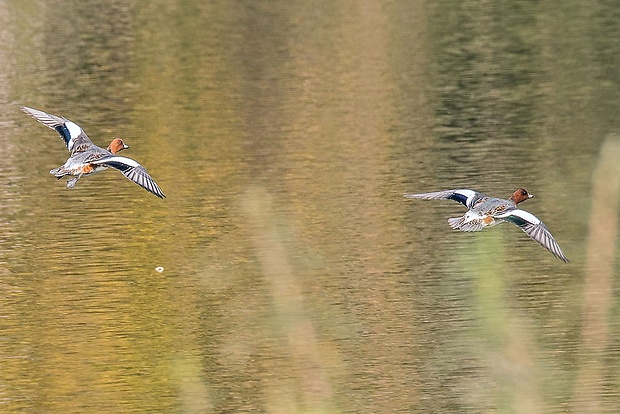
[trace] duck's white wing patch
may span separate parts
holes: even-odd
[[[53,115],[42,111],[27,107],[21,105],[20,109],[29,115],[46,126],[57,131],[71,152],[79,138],[80,143],[93,144],[79,125],[63,117]]]
[[[569,261],[562,251],[560,247],[544,223],[537,218],[532,214],[526,211],[518,209],[515,209],[504,215],[502,218],[518,226],[531,238],[547,249],[555,256],[566,263]]]
[[[123,175],[148,191],[161,198],[165,198],[165,196],[159,187],[147,172],[145,168],[136,161],[126,157],[114,156],[92,162],[92,164],[101,165],[105,165],[117,169],[122,172]]]
[[[485,196],[484,195],[473,190],[467,189],[458,189],[454,190],[448,190],[435,192],[411,194],[404,194],[404,198],[419,199],[425,199],[429,200],[434,199],[450,199],[458,202],[469,208],[481,197]]]
[[[64,125],[67,129],[68,130],[70,139],[67,143],[67,149],[72,150],[74,146],[76,140],[83,132],[82,128],[78,125],[71,121],[67,121]]]
[[[130,158],[119,156],[113,156],[107,157],[96,161],[92,164],[101,164],[118,163],[122,164],[127,167],[140,168],[145,169],[138,162]]]
[[[514,209],[502,214],[497,214],[496,217],[500,218],[504,218],[509,221],[514,222],[512,223],[519,225],[516,221],[522,221],[527,222],[533,225],[536,225],[542,222],[538,218],[530,213],[524,210],[518,209]],[[513,216],[512,221],[509,217]]]

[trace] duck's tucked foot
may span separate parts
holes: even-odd
[[[449,218],[448,223],[452,229],[468,232],[481,231],[485,226],[483,220],[477,219],[473,219],[469,217],[461,217],[457,218]]]
[[[75,185],[81,176],[82,175],[75,177],[71,179],[67,182],[67,188],[69,189],[73,189]]]
[[[478,220],[474,220],[476,221],[472,221],[464,223],[459,227],[459,230],[467,232],[470,232],[481,231],[485,226],[482,221]]]

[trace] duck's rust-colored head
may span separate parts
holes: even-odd
[[[528,199],[533,197],[533,195],[529,194],[527,190],[523,188],[519,188],[511,195],[510,200],[511,200],[516,204],[518,204]]]
[[[114,139],[113,139],[109,146],[108,145],[107,150],[111,152],[113,154],[115,154],[121,150],[129,148],[129,146],[125,144],[121,138],[116,138]]]

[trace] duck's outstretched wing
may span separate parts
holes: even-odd
[[[123,175],[153,194],[160,198],[165,198],[165,196],[160,188],[147,172],[145,168],[135,161],[129,158],[117,156],[108,157],[92,162],[92,164],[103,165],[117,169],[122,172]]]
[[[470,209],[480,198],[485,197],[485,195],[470,189],[456,189],[454,190],[448,190],[435,192],[412,194],[404,194],[404,198],[417,199],[425,199],[429,200],[434,199],[450,199],[458,202]]]
[[[537,218],[532,214],[526,211],[519,209],[514,209],[504,215],[496,216],[497,217],[510,222],[518,226],[530,237],[548,250],[559,259],[566,263],[570,262],[569,261],[562,251],[560,247],[544,223]]]
[[[57,131],[65,143],[67,149],[73,153],[78,152],[82,152],[94,144],[91,141],[80,126],[73,122],[63,117],[57,116],[35,109],[23,106],[20,106],[21,110],[46,126]]]

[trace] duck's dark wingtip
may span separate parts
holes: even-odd
[[[161,199],[167,198],[166,197],[166,196],[159,188],[155,189],[151,189],[145,188],[146,190]]]

